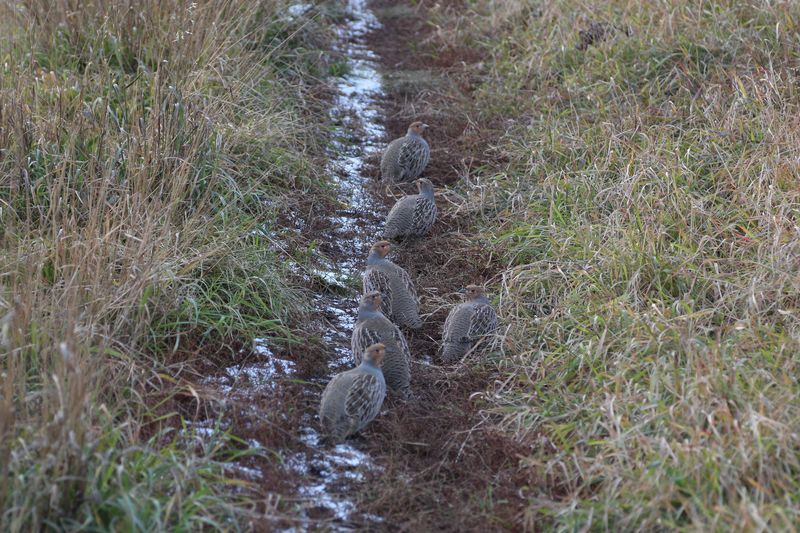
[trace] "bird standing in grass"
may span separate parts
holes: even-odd
[[[417,329],[421,327],[422,322],[419,316],[418,299],[413,283],[407,272],[401,267],[386,259],[391,247],[389,241],[379,241],[372,246],[367,262],[367,266],[363,276],[363,290],[365,294],[377,291],[381,294],[382,312],[397,325]]]
[[[480,337],[492,333],[497,327],[497,317],[495,311],[490,304],[483,288],[476,285],[470,285],[465,288],[466,302],[459,304],[451,310],[444,324],[442,352],[442,359],[448,363],[455,362],[466,354]]]
[[[351,343],[354,357],[357,364],[361,362],[361,357],[367,346],[379,343],[385,345],[385,355],[381,367],[388,389],[404,398],[408,398],[410,391],[410,351],[406,340],[400,329],[384,316],[381,310],[381,297],[380,292],[374,291],[363,296],[360,302],[357,321],[353,331]]]
[[[424,170],[430,160],[430,147],[422,135],[429,125],[416,121],[410,125],[406,135],[391,142],[383,154],[380,165],[382,178],[388,182],[395,183],[411,181],[419,176]]]
[[[432,228],[437,216],[437,209],[434,197],[433,184],[426,178],[418,178],[416,182],[420,194],[406,196],[397,201],[390,211],[387,217],[383,235],[385,239],[393,239],[405,237],[416,237],[425,235]]]
[[[378,415],[386,394],[386,384],[381,368],[385,352],[385,346],[379,343],[370,346],[365,350],[360,365],[353,369],[335,375],[327,385],[322,395],[319,414],[323,431],[333,443],[339,443],[361,430]]]

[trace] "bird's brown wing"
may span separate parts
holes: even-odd
[[[436,206],[434,201],[424,197],[420,196],[415,203],[413,214],[413,227],[417,233],[423,233],[428,231],[435,221],[436,215]]]
[[[470,319],[469,336],[474,339],[492,332],[497,328],[497,319],[495,311],[491,306],[484,304],[474,305],[474,309]]]
[[[377,291],[381,292],[382,303],[381,308],[384,315],[391,316],[391,303],[392,293],[390,280],[386,272],[378,268],[368,268],[365,272],[363,279],[363,289],[365,294],[370,292]]]
[[[355,328],[353,332],[353,336],[351,344],[356,365],[360,364],[364,353],[367,347],[380,342],[380,337],[375,331],[365,325],[360,325]]]
[[[359,429],[374,418],[378,413],[383,400],[382,395],[385,394],[385,386],[382,387],[379,379],[373,375],[368,373],[364,373],[356,376],[349,390],[345,399],[345,413],[354,420],[357,426],[355,430]]]

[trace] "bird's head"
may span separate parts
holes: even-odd
[[[408,129],[408,133],[414,133],[420,135],[422,135],[429,126],[421,121],[416,121],[411,123]]]
[[[370,310],[375,311],[380,310],[381,306],[381,293],[378,291],[373,291],[363,295],[360,301],[361,307]]]
[[[376,366],[380,366],[384,358],[385,354],[385,345],[381,343],[377,343],[370,346],[365,350],[364,357],[364,361],[370,362]]]
[[[377,253],[381,258],[385,258],[389,254],[391,247],[389,241],[382,240],[377,242],[373,245],[371,249],[371,253]]]
[[[429,179],[425,178],[420,178],[416,180],[417,186],[420,193],[433,193],[433,184]]]
[[[481,286],[477,285],[467,285],[463,290],[463,292],[467,301],[472,301],[478,299],[482,297],[486,298],[486,293],[485,289]]]

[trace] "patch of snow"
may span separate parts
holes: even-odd
[[[301,439],[312,451],[311,455],[301,452],[293,455],[286,462],[287,468],[297,475],[308,478],[308,482],[300,487],[300,493],[309,499],[309,505],[328,509],[337,519],[346,520],[356,508],[355,504],[341,488],[344,484],[362,482],[365,478],[365,474],[376,469],[368,455],[347,444],[340,444],[328,450],[320,450],[321,442],[320,435],[313,429],[309,427],[303,429]]]
[[[314,7],[309,3],[298,3],[290,5],[286,8],[287,17],[289,20],[293,20],[305,14]]]
[[[376,155],[387,135],[380,118],[383,79],[378,71],[377,58],[367,45],[366,35],[381,25],[364,0],[347,0],[347,20],[339,27],[335,50],[349,59],[348,72],[336,81],[338,92],[329,114],[334,127],[326,171],[337,188],[337,197],[343,207],[328,218],[329,227],[334,228],[325,244],[333,250],[334,264],[324,264],[309,270],[289,260],[288,267],[308,282],[315,275],[329,284],[348,288],[351,280],[360,275],[370,246],[379,236],[379,228],[384,212],[383,206],[367,190],[368,181],[364,175],[367,158]],[[284,464],[286,471],[302,478],[299,493],[307,510],[322,508],[328,510],[336,521],[325,525],[330,530],[350,530],[347,524],[358,510],[352,494],[369,473],[377,470],[369,455],[346,443],[330,447],[323,446],[321,437],[315,429],[314,413],[308,410],[300,438],[305,450],[288,455]],[[276,357],[266,339],[258,338],[253,340],[253,355],[239,364],[226,368],[223,374],[207,378],[206,383],[212,385],[224,395],[245,404],[255,389],[278,387],[279,379],[296,373],[296,363]],[[350,339],[357,315],[357,299],[355,294],[321,294],[314,299],[315,311],[330,322],[322,337],[330,352],[329,361],[330,374],[316,381],[324,384],[334,373],[353,367]],[[290,20],[307,15],[314,5],[300,1],[287,7],[286,14]],[[249,479],[258,479],[264,474],[239,460],[230,466]],[[280,248],[281,233],[275,228],[264,226],[253,233],[269,238]],[[308,511],[299,524],[289,531],[306,531],[315,527],[316,522]],[[319,401],[319,391],[311,386],[302,394],[310,403]],[[357,519],[379,523],[383,519],[372,515],[360,515]],[[264,447],[258,441],[250,440],[247,444],[256,449]],[[245,407],[248,416],[259,417],[255,405],[252,412]],[[302,230],[303,224],[299,220],[295,229]]]
[[[335,286],[347,289],[347,281],[349,277],[346,273],[339,273],[327,270],[316,269],[312,270],[313,274],[323,280],[329,285]]]
[[[264,476],[263,472],[260,468],[256,468],[244,466],[240,464],[230,464],[225,467],[231,470],[236,471],[243,475],[249,479],[255,481],[261,480]]]

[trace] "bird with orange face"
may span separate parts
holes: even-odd
[[[361,430],[378,415],[386,394],[386,384],[381,368],[385,352],[385,346],[379,343],[367,347],[358,366],[350,370],[335,375],[326,386],[321,399],[319,415],[322,428],[327,438],[334,443],[338,443]]]
[[[427,178],[418,178],[416,182],[419,190],[419,194],[405,196],[396,202],[388,214],[383,235],[385,239],[395,239],[409,237],[421,237],[428,233],[436,221],[437,211],[432,183]]]
[[[363,292],[367,294],[376,291],[381,294],[382,312],[397,325],[417,329],[423,325],[419,315],[419,306],[417,294],[413,283],[408,273],[401,267],[386,258],[392,246],[388,241],[378,241],[371,248],[363,278]]]
[[[391,392],[407,399],[410,394],[410,365],[411,357],[409,348],[403,332],[381,312],[381,299],[380,292],[374,291],[363,296],[359,304],[357,321],[352,334],[351,345],[356,364],[360,363],[363,354],[367,346],[377,343],[384,344],[386,349],[383,363],[381,367],[388,388]]]
[[[382,179],[390,183],[408,182],[420,176],[426,167],[430,159],[430,147],[422,135],[429,126],[417,120],[410,125],[405,136],[394,140],[389,144],[383,154],[380,167]]]
[[[442,358],[445,363],[454,363],[468,353],[480,338],[493,332],[497,327],[497,315],[490,303],[483,287],[476,285],[469,285],[463,290],[466,301],[454,307],[449,314],[444,325],[442,349]]]

